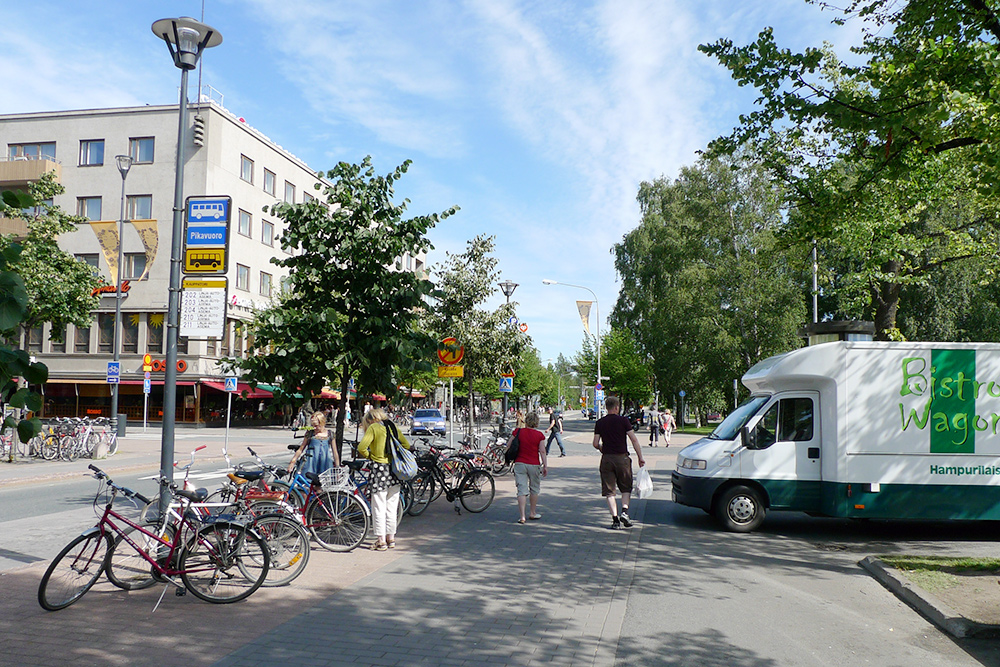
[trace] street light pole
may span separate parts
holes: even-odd
[[[566,283],[548,279],[543,279],[542,283],[546,285],[561,285],[585,290],[591,293],[594,299],[596,309],[597,353],[597,381],[595,385],[595,400],[594,400],[597,420],[601,418],[601,404],[597,401],[596,392],[596,386],[600,384],[602,379],[601,368],[601,350],[600,327],[599,302],[596,293],[588,287]]]
[[[195,68],[204,49],[216,46],[222,42],[221,34],[209,26],[188,17],[174,19],[161,19],[152,24],[152,33],[165,41],[174,63],[181,71],[181,80],[175,172],[175,184],[169,281],[167,332],[163,404],[160,473],[162,478],[173,480],[174,432],[176,416],[176,385],[181,282],[181,259],[184,207],[183,181],[185,137],[187,128],[188,108],[187,88],[189,71]],[[167,489],[162,487],[160,497],[160,515],[165,515],[170,499]]]
[[[507,305],[518,284],[506,279],[505,281],[498,283],[502,290],[506,298]],[[501,425],[506,420],[508,407],[508,392],[503,392],[502,397],[502,408]]]
[[[118,229],[118,249],[116,285],[116,305],[113,338],[113,361],[119,362],[120,357],[121,327],[122,329],[121,314],[123,263],[123,243],[125,216],[125,188],[127,176],[132,164],[132,158],[128,155],[118,155],[115,159],[122,178],[120,213]],[[112,396],[111,415],[114,431],[119,438],[124,434],[120,432],[119,415],[119,383],[114,383],[112,387]]]

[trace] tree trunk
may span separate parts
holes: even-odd
[[[890,340],[889,331],[896,328],[896,319],[899,303],[901,286],[897,283],[889,282],[880,282],[871,288],[874,311],[875,340]],[[890,261],[883,266],[884,271],[889,274],[896,274],[899,269],[899,261]]]

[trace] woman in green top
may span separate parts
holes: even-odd
[[[368,482],[371,496],[376,540],[371,549],[381,551],[395,547],[395,540],[397,509],[399,501],[400,483],[391,473],[386,445],[386,429],[391,429],[403,447],[410,450],[411,446],[405,437],[386,416],[385,412],[379,408],[374,408],[366,413],[362,419],[361,426],[365,433],[358,447],[358,456],[371,461],[371,470]]]

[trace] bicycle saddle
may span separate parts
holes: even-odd
[[[194,502],[201,502],[205,500],[209,494],[207,488],[199,488],[192,492],[181,489],[177,489],[173,492],[179,496],[190,500]]]
[[[367,464],[367,460],[347,460],[343,462],[345,466],[349,467],[353,471],[358,471],[364,468]]]

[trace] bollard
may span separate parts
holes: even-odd
[[[121,438],[126,436],[127,416],[126,414],[119,414],[117,421],[117,437]]]

